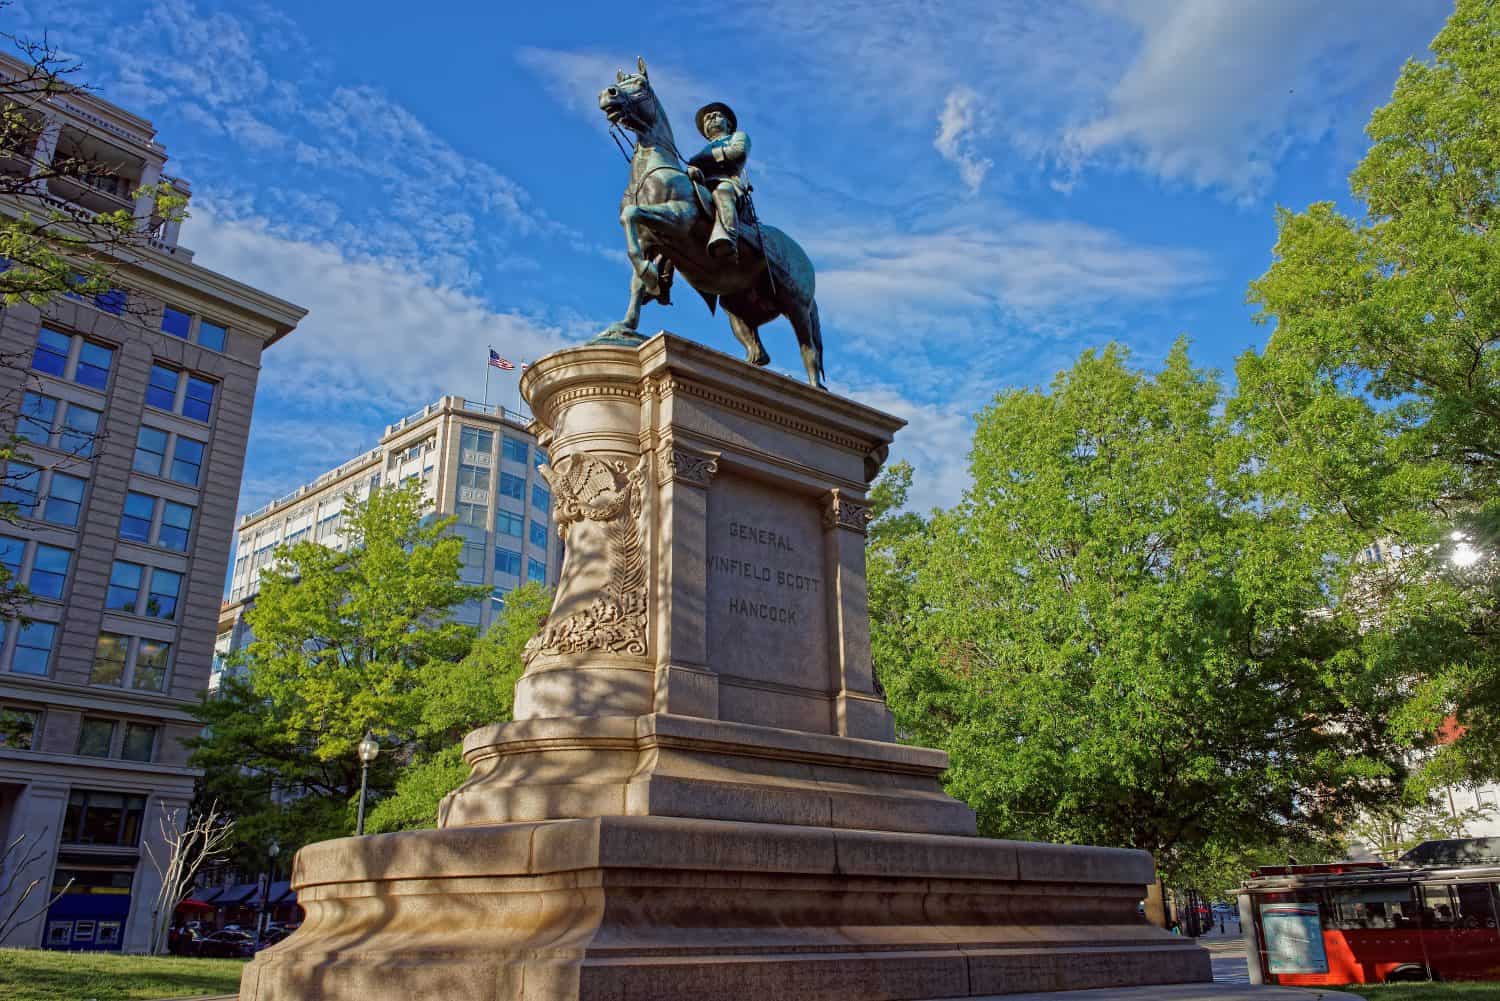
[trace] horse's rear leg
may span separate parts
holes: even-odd
[[[821,389],[828,389],[824,380],[823,359],[820,319],[815,300],[810,300],[805,304],[791,301],[785,315],[793,327],[799,343],[804,364],[810,384]]]
[[[771,359],[758,335],[758,328],[751,325],[733,313],[726,310],[732,331],[737,339],[746,349],[746,362],[759,366],[766,366]]]

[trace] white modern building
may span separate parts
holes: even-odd
[[[457,619],[484,631],[504,604],[504,595],[529,580],[555,586],[561,569],[562,545],[551,523],[551,494],[537,469],[547,458],[528,429],[530,417],[499,406],[446,396],[387,428],[376,446],[239,520],[236,557],[228,598],[221,610],[215,662],[219,670],[226,656],[251,641],[245,614],[258,591],[260,576],[280,545],[311,539],[339,549],[346,543],[340,530],[346,505],[362,501],[378,486],[418,478],[435,514],[456,517],[451,531],[464,539],[462,578],[465,583],[487,585],[490,598],[457,609]]]

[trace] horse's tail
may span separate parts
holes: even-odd
[[[821,323],[817,304],[814,298],[809,303],[807,312],[808,318],[809,337],[816,351],[818,384],[823,384],[826,380],[823,363],[823,346],[821,336]]]

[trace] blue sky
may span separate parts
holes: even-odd
[[[19,33],[48,33],[104,96],[151,119],[195,199],[181,238],[203,264],[312,309],[302,327],[266,354],[240,508],[248,511],[373,444],[386,424],[445,393],[482,396],[487,344],[515,362],[588,339],[624,312],[628,279],[616,209],[626,167],[607,137],[595,95],[641,54],[686,147],[694,108],[713,98],[730,102],[753,141],[751,164],[760,214],[802,242],[815,263],[832,388],[909,419],[895,452],[916,464],[916,506],[951,505],[963,491],[972,414],[1008,386],[1044,384],[1083,349],[1117,339],[1150,366],[1185,332],[1198,362],[1231,372],[1235,355],[1266,340],[1244,301],[1245,285],[1268,266],[1275,206],[1347,198],[1346,176],[1364,149],[1362,128],[1408,58],[1421,58],[1452,5],[1424,0],[1190,0],[1000,0],[634,4],[354,3],[215,3],[204,0],[22,0],[2,16]],[[667,329],[737,353],[726,326],[683,288],[672,308],[647,307],[642,332]],[[775,368],[802,378],[791,329],[782,320],[762,331]],[[516,402],[515,376],[495,375],[491,401]]]

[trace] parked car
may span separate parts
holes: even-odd
[[[225,929],[205,936],[195,943],[193,954],[204,957],[231,958],[247,958],[255,953],[255,938],[244,931],[233,929]]]

